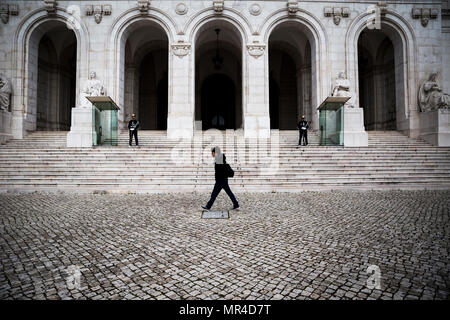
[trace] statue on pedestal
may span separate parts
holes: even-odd
[[[350,92],[350,82],[349,80],[345,78],[345,76],[344,72],[340,72],[338,76],[335,81],[332,94],[333,97],[350,97],[350,99],[346,104],[345,102],[345,106],[350,107],[354,107],[352,96]]]
[[[422,84],[419,89],[418,97],[418,101],[420,108],[421,112],[433,111],[439,109],[450,109],[450,95],[443,92],[438,83],[437,79],[438,73],[434,73],[430,75],[429,79]]]
[[[10,105],[10,98],[12,90],[11,89],[11,85],[4,75],[0,74],[0,110],[9,111]]]
[[[89,76],[89,80],[87,81],[83,90],[84,98],[83,96],[82,106],[85,107],[90,107],[91,103],[86,99],[86,97],[93,96],[104,96],[105,94],[105,89],[104,87],[98,79],[96,79],[96,74],[95,72],[91,72]]]

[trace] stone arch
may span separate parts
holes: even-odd
[[[247,55],[244,49],[245,45],[248,41],[248,32],[251,32],[248,25],[242,21],[242,17],[232,10],[228,9],[228,12],[218,16],[213,13],[212,10],[207,9],[200,12],[195,18],[191,20],[187,28],[187,34],[189,41],[191,44],[191,50],[193,59],[191,59],[191,70],[193,70],[190,77],[190,81],[192,84],[190,87],[191,104],[195,109],[196,101],[196,75],[195,71],[196,67],[196,53],[197,41],[199,36],[199,32],[206,26],[217,21],[227,24],[234,30],[239,39],[241,54],[241,88],[242,95],[240,101],[241,106],[240,115],[239,126],[245,126],[245,116],[247,97],[245,93],[245,89],[248,85]]]
[[[387,12],[381,19],[381,27],[387,30],[386,34],[395,46],[395,56],[396,60],[401,59],[402,70],[397,70],[396,75],[399,91],[403,92],[397,95],[397,105],[401,108],[400,112],[401,116],[398,120],[397,129],[398,130],[410,133],[412,129],[412,123],[408,120],[412,114],[417,112],[417,107],[414,103],[416,95],[416,83],[415,79],[416,72],[415,68],[416,62],[416,51],[417,44],[413,29],[407,21],[398,13],[389,8]],[[364,12],[353,20],[346,34],[346,55],[347,75],[352,84],[354,84],[354,92],[356,99],[356,106],[360,105],[359,96],[358,55],[358,40],[361,34],[367,27],[368,22],[374,18],[374,14],[369,12]]]
[[[199,30],[204,23],[212,19],[224,19],[235,25],[238,30],[242,33],[242,38],[244,43],[247,43],[249,38],[254,32],[250,23],[240,12],[232,8],[226,7],[221,15],[216,15],[211,7],[199,11],[199,12],[190,18],[186,24],[184,29],[182,33],[187,36],[189,42],[191,43],[195,40],[197,31]]]
[[[36,115],[32,115],[33,103],[35,104],[36,89],[32,82],[32,73],[34,66],[37,62],[37,51],[40,39],[52,22],[56,22],[65,23],[74,33],[77,44],[76,56],[78,61],[76,69],[76,100],[75,105],[79,104],[79,95],[81,84],[79,79],[86,75],[88,71],[89,33],[84,23],[74,14],[69,13],[65,8],[57,7],[55,14],[49,15],[44,8],[35,10],[26,15],[21,21],[14,36],[14,53],[13,60],[15,72],[13,83],[14,87],[13,96],[13,116],[12,131],[14,138],[23,138],[27,132],[35,130],[36,122]]]
[[[172,18],[163,11],[157,8],[151,7],[149,11],[148,15],[142,16],[139,12],[136,7],[126,11],[115,20],[109,31],[110,37],[106,43],[106,62],[107,66],[106,85],[109,95],[114,99],[121,109],[119,112],[119,121],[125,121],[125,113],[123,109],[125,98],[124,78],[125,66],[125,45],[129,35],[132,30],[140,25],[147,23],[153,24],[163,30],[168,40],[168,46],[175,41],[173,32],[179,33],[179,27]],[[169,70],[169,83],[171,83],[173,76],[171,72],[171,58],[169,54],[168,68]],[[169,100],[171,96],[169,93]]]
[[[270,36],[275,28],[285,23],[298,23],[299,27],[302,28],[304,33],[308,39],[311,46],[311,60],[312,64],[311,69],[312,77],[311,92],[311,107],[314,111],[320,104],[330,93],[331,81],[331,76],[329,68],[327,68],[326,63],[328,60],[328,38],[325,29],[320,20],[310,13],[302,9],[299,10],[295,16],[290,16],[286,10],[282,9],[275,12],[266,19],[260,26],[257,32],[263,36],[264,43],[268,44]],[[316,110],[311,120],[313,129],[318,130],[318,113]],[[266,78],[266,93],[269,89],[269,82]],[[268,68],[269,60],[268,54],[266,57],[266,68]]]

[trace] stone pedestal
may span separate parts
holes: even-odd
[[[92,108],[72,108],[72,122],[70,131],[67,135],[67,147],[92,147],[93,143],[92,130]]]
[[[364,124],[364,116],[363,109],[361,108],[343,107],[344,113],[344,146],[353,147],[368,147],[368,135],[365,131]]]
[[[8,141],[13,137],[11,133],[11,119],[12,119],[10,111],[0,110],[0,144],[2,144]]]
[[[450,110],[446,109],[441,109],[433,111],[420,113],[419,116],[420,131],[419,138],[420,138],[436,146],[450,146]]]

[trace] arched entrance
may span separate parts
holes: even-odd
[[[308,120],[312,122],[314,115],[311,105],[312,70],[311,51],[311,46],[310,41],[304,28],[300,23],[292,22],[284,22],[277,26],[270,35],[269,40],[269,104],[271,129],[292,130],[297,128],[297,124],[301,115],[305,115]]]
[[[124,128],[131,117],[132,112],[136,114],[137,118],[140,122],[141,129],[150,130],[167,130],[168,100],[168,39],[165,31],[156,23],[149,20],[136,22],[129,27],[124,35],[125,47],[125,74],[124,119],[121,127]]]
[[[201,27],[198,34],[195,44],[196,59],[195,60],[195,117],[196,123],[200,123],[203,130],[213,128],[222,129],[236,129],[241,128],[243,124],[242,119],[242,40],[240,34],[232,24],[223,20],[212,20]]]
[[[36,89],[35,93],[31,89],[30,94],[35,96],[36,101],[30,96],[31,100],[36,102],[30,105],[32,113],[36,113],[36,130],[61,131],[66,131],[70,129],[71,123],[71,109],[76,105],[76,73],[77,51],[77,42],[76,37],[73,31],[67,28],[67,25],[59,21],[48,21],[41,25],[32,35],[32,43],[29,50],[36,50],[37,54],[37,62],[35,58],[30,66],[30,69],[36,70],[37,76],[31,78],[34,82],[29,84]]]
[[[202,113],[201,118],[204,125],[203,129],[216,128],[222,130],[233,128],[236,128],[235,105],[235,87],[231,78],[223,74],[213,74],[204,80],[201,90],[201,107]]]
[[[358,41],[358,66],[360,107],[364,108],[364,123],[366,130],[397,130],[397,105],[398,101],[397,96],[401,97],[404,93],[397,80],[402,68],[402,60],[399,55],[396,62],[395,48],[392,41],[386,33],[381,30],[371,30],[365,29],[361,34]]]

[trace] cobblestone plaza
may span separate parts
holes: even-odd
[[[200,205],[208,199],[208,193],[138,195],[134,194],[10,194],[0,194],[0,244],[1,250],[0,299],[427,299],[449,299],[450,285],[449,279],[450,191],[402,191],[328,192],[237,194],[242,209],[231,212],[231,219],[213,220],[201,219]],[[228,209],[231,205],[225,194],[220,194],[213,209]],[[376,275],[381,279],[377,287]]]

